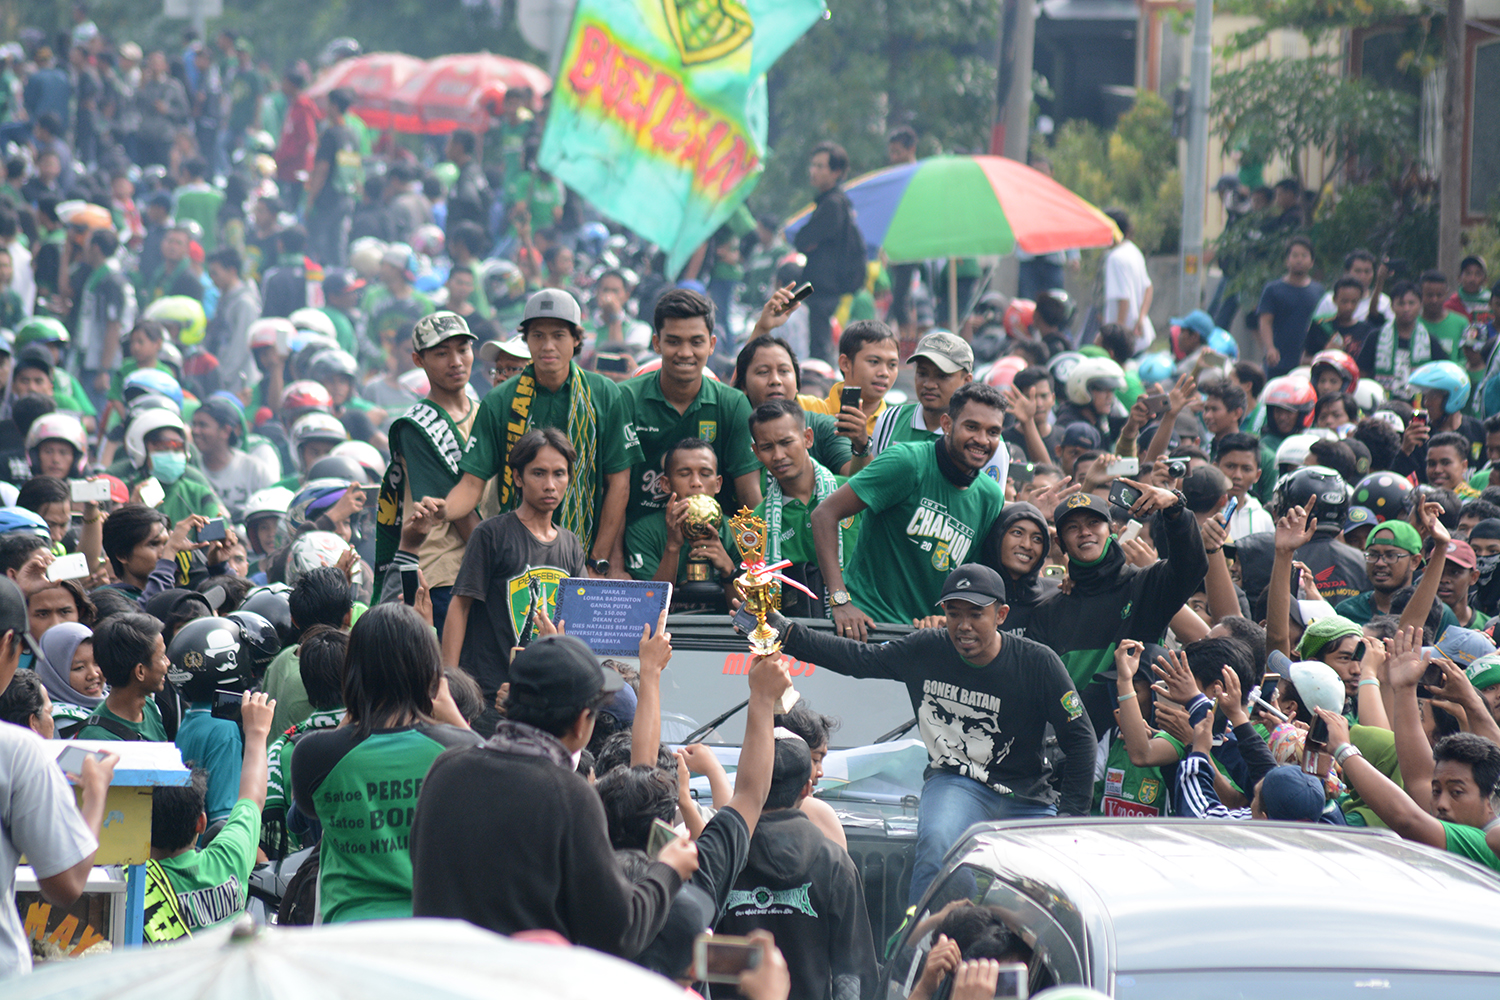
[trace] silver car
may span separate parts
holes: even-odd
[[[1500,998],[1500,876],[1454,855],[1401,840],[1388,833],[1302,824],[1116,819],[1102,820],[1030,820],[976,825],[949,853],[942,871],[889,955],[885,1000],[906,1000],[945,917],[958,907],[983,906],[1029,945],[1031,993],[1058,984],[1083,984],[1123,1000],[1347,998]]]

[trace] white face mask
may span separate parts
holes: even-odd
[[[581,760],[582,748],[577,751],[573,752],[570,756],[572,767],[575,772],[577,771]]]

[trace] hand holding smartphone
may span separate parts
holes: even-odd
[[[699,935],[694,941],[694,979],[700,982],[737,984],[742,973],[758,968],[762,957],[761,944],[747,937],[705,933]]]
[[[47,568],[45,577],[48,582],[57,582],[84,578],[90,575],[86,556],[82,553],[73,553],[56,558]]]
[[[95,503],[108,502],[111,498],[110,484],[106,479],[90,480],[82,480],[74,479],[69,481],[72,501],[80,503]]]
[[[138,488],[138,495],[142,504],[154,508],[158,507],[164,502],[165,496],[164,489],[155,477],[149,477],[142,481]]]
[[[1109,502],[1113,505],[1127,510],[1132,509],[1144,496],[1143,491],[1129,485],[1120,479],[1116,479],[1111,485],[1108,497]]]
[[[811,283],[804,283],[793,291],[791,299],[775,310],[777,316],[785,315],[793,310],[797,304],[803,301],[813,293],[814,289]]]
[[[59,754],[56,759],[57,764],[64,774],[81,778],[84,759],[92,755],[97,761],[103,761],[107,755],[104,751],[89,751],[82,747],[71,745],[64,748]]]

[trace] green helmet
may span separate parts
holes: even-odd
[[[17,351],[32,343],[49,343],[56,342],[69,343],[70,335],[65,325],[56,318],[44,316],[35,316],[22,325],[15,334],[15,347]]]

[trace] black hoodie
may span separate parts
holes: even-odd
[[[1043,599],[1057,590],[1057,583],[1040,575],[1050,548],[1050,534],[1046,518],[1038,508],[1026,502],[1014,502],[1006,505],[983,542],[978,561],[996,570],[1004,580],[1009,611],[1002,628],[1007,633],[1022,634],[1029,623],[1034,609]],[[1020,519],[1030,520],[1039,527],[1042,537],[1041,555],[1030,571],[1018,577],[1003,565],[1001,559],[1001,545],[1006,532]]]
[[[848,853],[826,838],[800,808],[765,811],[752,835],[747,864],[736,882],[714,932],[742,936],[757,928],[771,931],[786,961],[791,979],[791,996],[803,1000],[830,1000],[835,996],[873,997],[878,979],[874,946],[859,874]],[[739,996],[731,986],[724,995]]]

